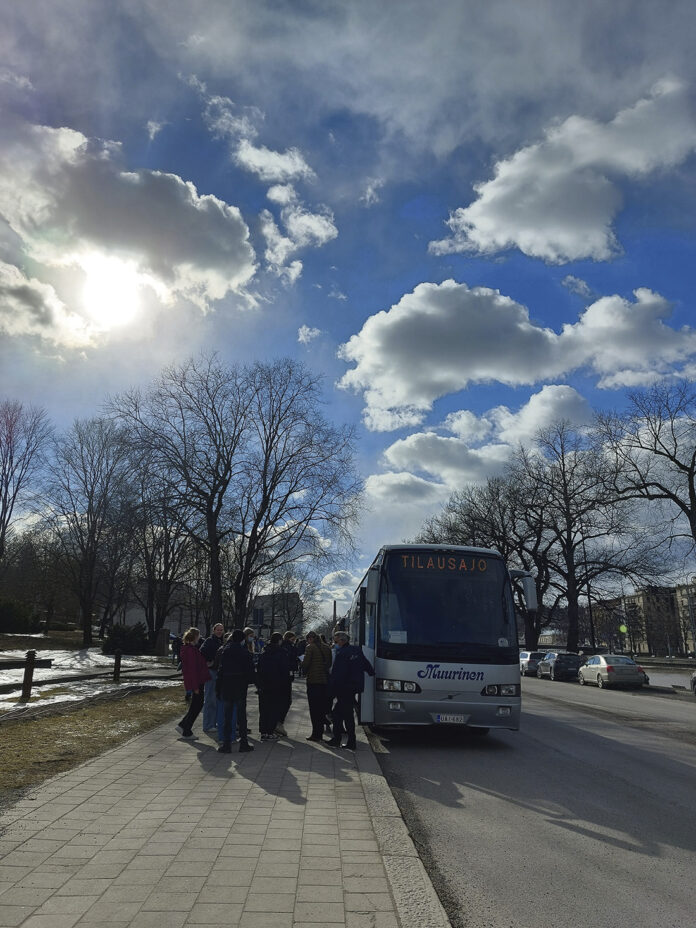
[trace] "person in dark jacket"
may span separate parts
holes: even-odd
[[[239,731],[240,743],[239,752],[250,752],[254,748],[249,744],[247,734],[247,687],[254,682],[255,674],[252,655],[246,646],[244,632],[240,629],[235,629],[232,633],[230,640],[224,647],[220,655],[218,681],[218,692],[225,705],[224,714],[223,739],[217,751],[230,754],[233,735],[234,714],[236,709],[236,723]]]
[[[307,635],[307,645],[305,650],[303,662],[307,684],[307,696],[312,726],[312,734],[305,740],[321,742],[324,728],[326,714],[328,709],[328,682],[331,665],[331,652],[329,647],[322,642],[315,632],[311,631]]]
[[[286,631],[284,635],[280,646],[286,654],[290,672],[287,681],[279,719],[275,729],[276,733],[282,736],[287,736],[287,732],[284,725],[285,719],[292,703],[292,684],[297,667],[297,653],[295,644],[296,636],[292,631]]]
[[[183,738],[193,738],[192,726],[203,706],[204,696],[204,687],[210,676],[206,662],[198,647],[200,635],[198,628],[192,627],[184,634],[180,656],[185,689],[192,694],[187,714],[175,728]]]
[[[364,690],[364,673],[374,676],[374,669],[363,653],[361,647],[349,644],[349,635],[343,631],[335,631],[333,642],[337,645],[329,680],[330,694],[336,700],[333,712],[334,723],[332,739],[326,743],[332,746],[340,748],[343,726],[347,734],[346,748],[356,750],[355,721],[354,717],[355,695]]]
[[[259,657],[257,669],[257,680],[259,695],[259,725],[262,741],[276,740],[281,736],[275,731],[283,711],[291,669],[287,653],[281,646],[283,636],[275,632]]]

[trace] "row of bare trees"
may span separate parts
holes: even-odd
[[[287,359],[241,367],[225,365],[215,354],[166,368],[148,389],[128,391],[109,399],[101,416],[76,422],[63,434],[54,435],[44,413],[7,401],[0,408],[14,424],[1,436],[0,567],[9,560],[4,549],[18,515],[34,514],[33,531],[15,532],[14,549],[47,537],[54,561],[60,565],[79,606],[85,644],[90,644],[95,613],[106,625],[129,597],[141,600],[152,636],[164,624],[182,586],[199,591],[206,622],[230,621],[245,624],[256,592],[294,580],[310,589],[312,571],[346,553],[361,488],[354,466],[353,432],[330,423],[321,411],[320,381],[302,365]]]
[[[567,627],[567,648],[578,649],[582,604],[613,594],[625,581],[634,585],[653,582],[676,568],[696,547],[696,391],[692,382],[678,381],[631,393],[625,412],[598,414],[591,428],[575,429],[565,420],[541,431],[531,445],[517,449],[503,476],[490,479],[483,485],[469,485],[454,493],[441,512],[426,522],[417,540],[425,542],[481,545],[497,548],[511,564],[535,572],[540,611],[529,614],[521,603],[527,647],[536,647],[540,631],[563,615]]]

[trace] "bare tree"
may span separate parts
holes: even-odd
[[[696,386],[687,380],[674,383],[656,384],[647,389],[629,394],[630,404],[626,413],[598,415],[599,433],[614,461],[614,489],[624,498],[637,498],[664,504],[672,510],[677,527],[672,533],[673,538],[687,538],[692,547],[696,542]]]
[[[131,391],[110,401],[108,408],[128,429],[132,446],[147,452],[157,473],[169,483],[168,492],[173,504],[194,514],[187,530],[207,552],[210,587],[210,614],[213,623],[223,621],[223,590],[221,566],[221,544],[233,526],[227,517],[228,492],[241,466],[240,453],[246,437],[248,409],[251,397],[245,372],[233,367],[226,367],[213,355],[166,368],[147,392]]]
[[[236,484],[236,506],[233,516],[234,532],[230,537],[235,620],[242,624],[247,620],[253,590],[280,568],[312,558],[327,561],[338,544],[350,544],[350,524],[355,515],[361,484],[355,472],[352,429],[334,427],[321,415],[319,381],[301,365],[289,360],[280,360],[270,364],[256,364],[250,372],[253,399],[249,411],[250,439],[245,453],[244,467]]]
[[[173,609],[182,604],[182,588],[189,575],[192,551],[196,544],[187,527],[193,520],[191,514],[181,510],[181,501],[171,491],[171,481],[164,478],[153,468],[150,455],[146,454],[137,459],[137,474],[138,516],[135,527],[135,543],[137,555],[134,580],[131,589],[132,597],[143,607],[151,641],[153,641]]]
[[[47,488],[51,523],[64,551],[66,565],[80,607],[84,647],[92,644],[92,623],[97,605],[98,588],[103,579],[105,541],[120,514],[124,498],[128,496],[128,446],[114,422],[102,417],[88,420],[77,420],[68,432],[56,441],[51,479]]]
[[[579,638],[580,599],[592,595],[591,585],[610,583],[624,577],[637,578],[655,575],[661,565],[656,556],[655,543],[633,511],[630,502],[620,501],[613,490],[614,475],[613,466],[602,450],[564,420],[538,433],[535,450],[519,450],[512,472],[530,503],[530,509],[539,508],[532,516],[544,529],[548,543],[545,553],[548,563],[550,583],[565,601],[567,608],[568,631],[567,646],[572,652],[578,649]]]
[[[42,464],[44,450],[52,433],[52,428],[44,410],[33,406],[26,406],[17,401],[3,400],[0,404],[0,563],[4,558],[8,533],[21,503],[25,501],[32,487],[32,481]]]

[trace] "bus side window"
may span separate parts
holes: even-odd
[[[373,649],[375,648],[375,636],[376,614],[376,605],[368,602],[366,610],[365,635],[365,644],[368,648]]]

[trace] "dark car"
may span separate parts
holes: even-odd
[[[541,678],[548,675],[552,681],[561,680],[577,680],[578,671],[583,662],[583,658],[576,654],[565,652],[549,652],[539,663],[537,669],[537,677]]]

